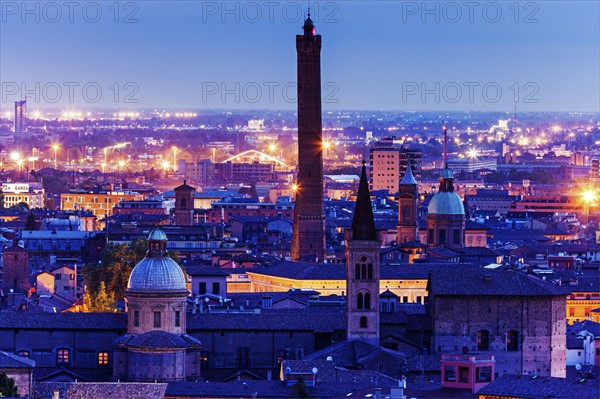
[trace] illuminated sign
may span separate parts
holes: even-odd
[[[25,183],[19,183],[13,184],[7,183],[3,183],[2,186],[2,191],[5,192],[15,193],[24,192],[29,192],[29,184]]]

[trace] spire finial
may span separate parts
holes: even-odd
[[[447,127],[445,126],[443,127],[444,135],[443,154],[443,160],[444,168],[447,168]]]

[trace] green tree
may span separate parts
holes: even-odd
[[[116,304],[112,293],[108,293],[106,287],[105,283],[101,281],[96,295],[86,294],[86,298],[84,298],[84,304],[86,311],[93,312],[112,312],[115,310]]]
[[[18,394],[17,387],[13,378],[9,378],[6,373],[2,372],[1,374],[0,372],[0,396],[17,396]]]

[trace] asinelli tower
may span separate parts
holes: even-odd
[[[298,85],[298,167],[295,208],[291,252],[291,259],[296,260],[314,256],[320,262],[325,259],[325,222],[323,202],[323,170],[322,137],[321,84],[320,64],[321,36],[315,34],[315,27],[309,13],[303,27],[304,33],[296,36]]]

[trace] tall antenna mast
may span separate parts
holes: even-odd
[[[447,127],[445,126],[443,127],[444,131],[444,135],[443,152],[443,162],[444,168],[447,167]]]

